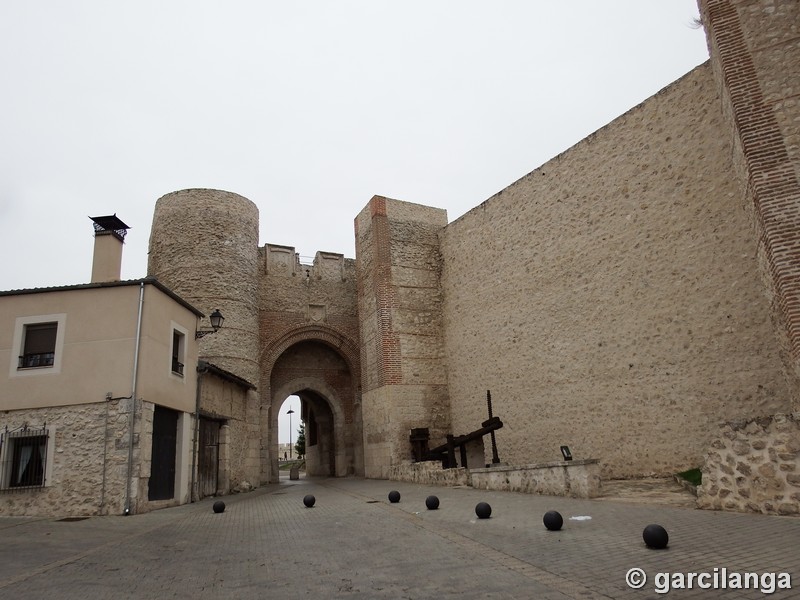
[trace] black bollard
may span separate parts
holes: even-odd
[[[388,494],[388,498],[391,503],[398,503],[400,500],[401,496],[399,492],[395,490],[393,490]]]
[[[314,496],[309,494],[304,497],[303,502],[306,507],[313,507],[315,503],[315,498]]]
[[[490,517],[492,511],[491,506],[485,502],[481,502],[476,505],[475,510],[477,516],[481,519],[486,519]]]
[[[224,502],[220,500],[217,501],[213,503],[213,512],[216,513],[223,513],[225,510],[226,506]]]
[[[425,501],[426,507],[430,510],[434,510],[438,509],[439,505],[439,500],[437,496],[432,495],[427,497]]]

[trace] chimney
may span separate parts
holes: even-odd
[[[94,224],[95,238],[91,283],[115,281],[120,281],[121,271],[122,250],[125,236],[129,227],[114,214],[110,216],[90,217]]]

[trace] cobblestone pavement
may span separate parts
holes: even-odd
[[[562,498],[350,478],[285,480],[250,493],[225,497],[227,508],[222,514],[212,513],[213,500],[131,517],[95,517],[79,521],[0,517],[0,599],[163,598],[221,599],[228,598],[408,598],[587,599],[610,598],[800,598],[800,518],[710,512],[671,506]],[[672,589],[665,597],[662,573],[710,572],[704,583],[714,584],[715,568],[718,585],[733,573],[789,573],[793,588],[768,594],[769,577],[760,576],[755,589],[700,589],[695,579],[692,589]],[[649,523],[663,524],[670,536],[667,550],[649,550],[642,541],[642,529]],[[557,509],[565,520],[562,531],[548,532],[541,523],[544,512]],[[648,579],[642,590],[626,586],[626,574],[634,567],[643,569]],[[491,519],[478,519],[473,509],[480,500],[492,505]],[[425,497],[434,494],[441,500],[439,510],[426,510]],[[402,494],[400,503],[389,504],[386,494],[394,488]],[[316,496],[316,506],[306,509],[302,500],[307,493]]]

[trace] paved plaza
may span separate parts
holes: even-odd
[[[16,599],[163,598],[221,599],[276,598],[510,599],[685,598],[800,598],[800,518],[709,512],[680,507],[609,500],[583,500],[350,478],[285,480],[250,493],[225,497],[226,511],[217,515],[211,510],[214,499],[140,515],[68,520],[0,517],[0,598]],[[642,529],[651,522],[665,526],[670,537],[667,550],[649,550],[642,541]],[[756,589],[713,589],[746,572],[759,574]],[[565,519],[562,531],[548,532],[541,523],[544,512],[557,509]],[[642,569],[648,580],[641,589],[631,589],[625,577],[634,568]],[[491,519],[478,519],[473,509],[482,500],[492,505]],[[793,589],[778,589],[779,576],[771,580],[769,573],[789,573]],[[426,510],[425,498],[433,493],[441,500],[439,510]],[[692,589],[674,589],[674,585],[687,587],[690,572],[709,575],[692,581]],[[396,488],[402,495],[400,503],[390,504],[386,494]],[[313,493],[316,505],[306,509],[302,497]]]

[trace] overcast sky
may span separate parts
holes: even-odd
[[[291,442],[293,446],[297,439],[301,421],[300,417],[301,402],[299,397],[292,395],[287,398],[279,409],[279,443],[287,443]],[[290,409],[294,411],[291,417],[287,414]],[[291,440],[290,437],[290,430],[291,432]]]
[[[374,194],[445,208],[451,221],[705,61],[707,49],[703,31],[692,26],[698,13],[695,0],[597,0],[549,2],[533,0],[275,1],[156,1],[6,0],[0,3],[0,250],[0,290],[88,282],[91,273],[92,227],[87,217],[115,213],[131,227],[123,259],[123,279],[146,275],[146,252],[155,200],[178,189],[205,187],[234,191],[252,200],[260,209],[260,241],[294,246],[303,257],[322,249],[354,257],[353,219]]]

